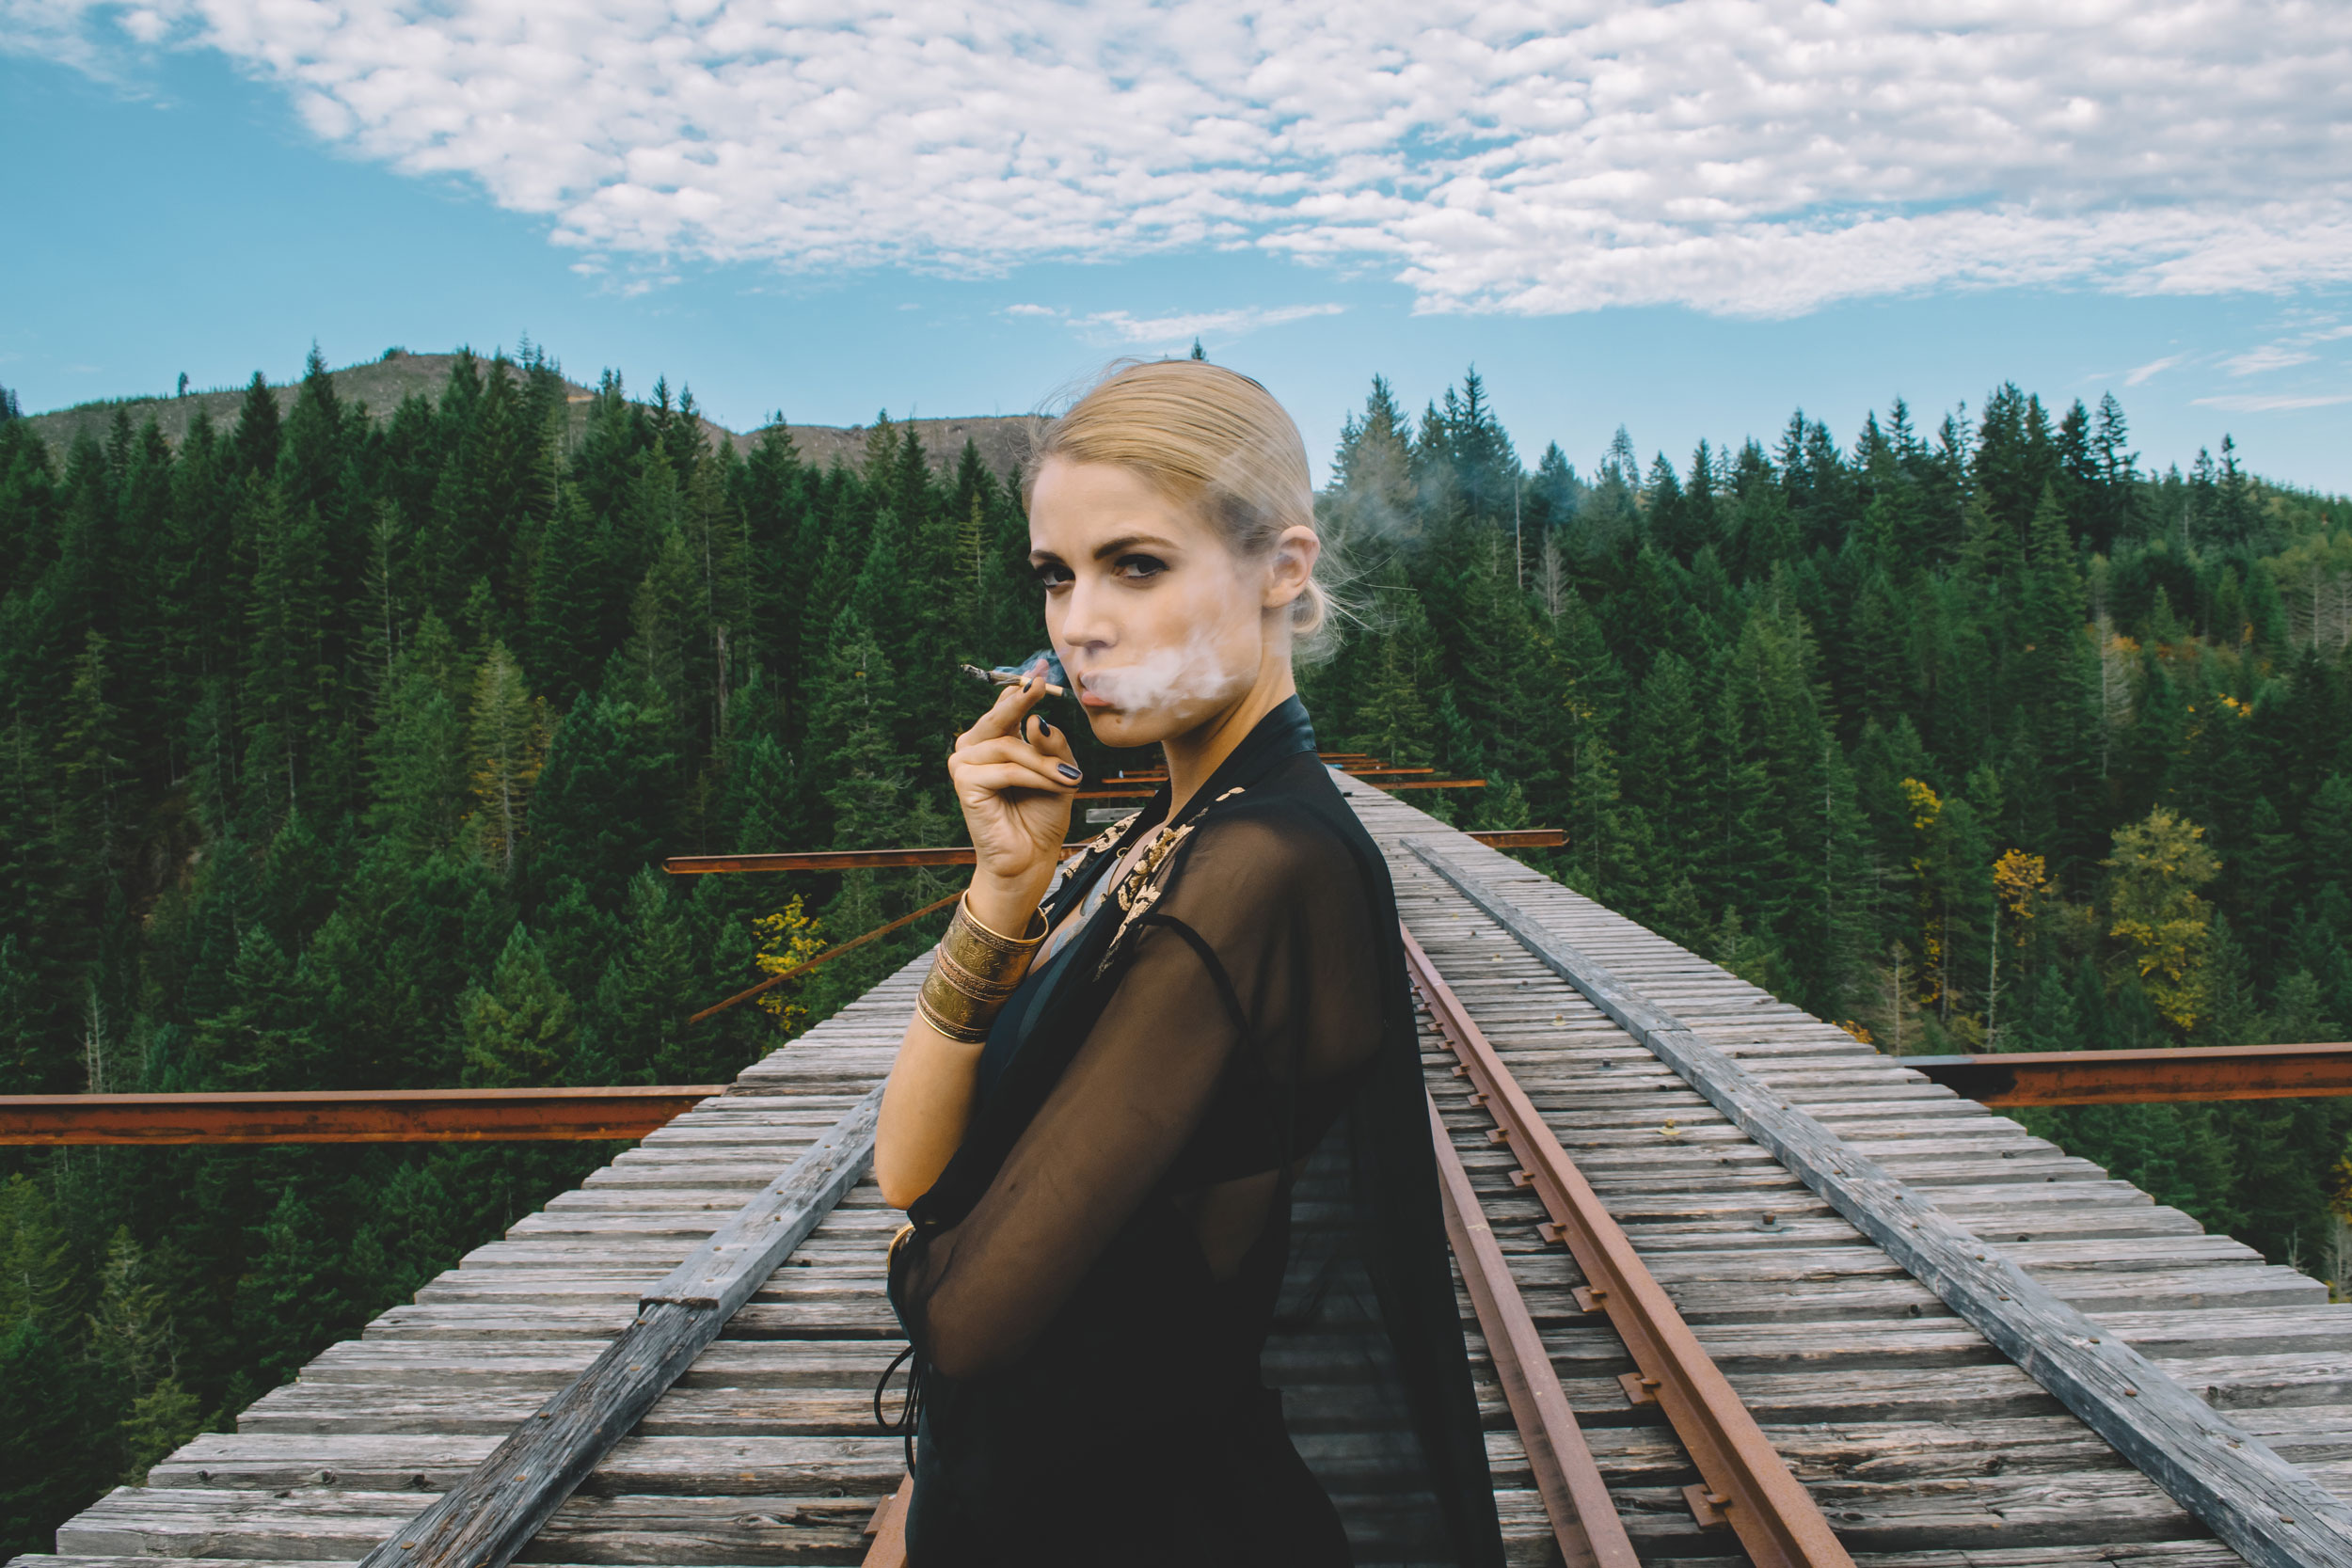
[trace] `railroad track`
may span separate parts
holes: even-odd
[[[1497,1492],[1513,1563],[1861,1563],[1867,1568],[2003,1568],[2099,1562],[2210,1568],[2245,1559],[1792,1170],[1808,1157],[1721,1083],[1750,1074],[1770,1101],[1826,1127],[1854,1164],[1893,1172],[2035,1288],[2056,1292],[2320,1486],[2352,1489],[2352,1308],[2329,1307],[2317,1283],[2275,1266],[1691,955],[1370,787],[1343,785],[1391,860],[1424,1007],[1422,1041]],[[882,1081],[927,959],[918,961],[450,1271],[246,1411],[236,1433],[201,1437],[60,1529],[56,1559],[21,1558],[16,1568],[128,1568],[169,1556],[199,1567],[359,1560],[467,1475],[639,1320],[640,1297]],[[898,1345],[879,1278],[896,1216],[868,1180],[850,1187],[530,1541],[522,1560],[574,1563],[840,1564],[888,1557],[869,1528],[903,1476],[901,1446],[871,1426],[871,1379]],[[1584,990],[1543,955],[1573,951]]]

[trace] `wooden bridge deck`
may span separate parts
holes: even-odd
[[[1876,1568],[1987,1568],[2098,1561],[2202,1568],[2241,1560],[1686,1084],[1397,842],[1420,834],[1756,1073],[2339,1495],[2352,1495],[2352,1308],[2328,1306],[2324,1288],[2197,1224],[1707,962],[1368,786],[1344,785],[1390,855],[1406,920],[1859,1561]],[[244,1412],[235,1433],[203,1435],[59,1529],[56,1557],[21,1557],[11,1568],[122,1568],[161,1556],[211,1563],[355,1561],[479,1462],[632,1319],[641,1291],[665,1273],[883,1077],[928,959],[917,961],[490,1243]],[[899,1220],[867,1180],[834,1210],[539,1534],[524,1557],[532,1562],[744,1565],[858,1563],[866,1522],[904,1469],[899,1440],[874,1434],[871,1386],[899,1342],[880,1286],[885,1244]],[[1696,1475],[1655,1407],[1630,1407],[1615,1377],[1632,1365],[1605,1323],[1576,1307],[1574,1262],[1536,1234],[1542,1219],[1432,1034],[1424,1037],[1433,1092],[1644,1560],[1720,1568],[1742,1560],[1726,1532],[1699,1528],[1678,1490]],[[1481,1351],[1478,1374],[1513,1561],[1553,1562],[1557,1554],[1508,1412]]]

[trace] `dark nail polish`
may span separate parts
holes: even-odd
[[[1050,736],[1053,732],[1049,722],[1040,717],[1038,721],[1038,728],[1041,736]]]
[[[1064,763],[1057,765],[1060,772],[1069,779],[1075,781],[1079,780],[1082,776],[1081,770],[1072,765]]]

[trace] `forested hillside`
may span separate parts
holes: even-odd
[[[665,879],[663,853],[952,842],[941,755],[978,703],[952,665],[1009,659],[1042,638],[1015,495],[977,451],[934,470],[912,431],[878,420],[859,464],[805,462],[781,425],[738,451],[658,394],[634,404],[608,373],[572,436],[557,368],[539,356],[460,363],[436,402],[412,396],[382,419],[342,402],[319,361],[286,411],[258,378],[232,424],[196,420],[177,444],[122,414],[59,459],[19,418],[0,425],[0,1093],[716,1081],[929,941],[928,925],[822,970],[787,1009],[683,1022],[794,939],[792,899],[828,941],[856,935],[947,890],[946,873]],[[1326,741],[1491,780],[1488,790],[1416,797],[1484,824],[1565,826],[1555,874],[1892,1051],[2334,1038],[2352,1013],[2352,520],[2344,505],[2247,476],[2228,444],[2186,473],[2143,471],[2114,404],[2054,414],[2013,387],[1921,434],[1899,404],[1843,439],[1799,415],[1779,440],[1640,465],[1623,434],[1588,475],[1551,447],[1524,466],[1473,375],[1412,419],[1379,382],[1345,432],[1324,508],[1357,565],[1360,624],[1304,685]],[[600,1146],[8,1150],[0,1176],[0,1549],[40,1549],[57,1519],[292,1370],[611,1153]],[[2058,1115],[2044,1131],[2280,1259],[2332,1269],[2330,1199],[2352,1119],[2342,1101]]]

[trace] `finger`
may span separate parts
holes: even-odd
[[[1048,656],[1041,654],[1034,662],[1025,667],[1025,673],[1035,678],[1042,679],[1051,668]],[[1062,686],[1047,683],[1042,688],[1046,695],[1061,695],[1065,693]]]
[[[1066,768],[1077,772],[1074,763],[1065,755],[1057,755],[1050,749],[1025,742],[1016,736],[1002,736],[974,743],[950,758],[951,774],[958,766],[1008,764],[1037,768],[1062,778],[1070,778],[1072,774],[1060,772]]]
[[[996,795],[1020,790],[1066,795],[1075,790],[1080,781],[1066,777],[1050,766],[1041,767],[1020,762],[999,762],[979,764],[962,763],[955,769],[954,782],[961,797],[970,790]]]
[[[1052,724],[1041,712],[1025,724],[1025,737],[1034,749],[1058,761],[1075,763],[1074,754],[1067,732],[1063,727]]]
[[[1021,685],[1003,688],[993,705],[959,737],[958,750],[968,740],[980,740],[1015,733],[1031,711],[1049,695],[1057,694],[1060,689],[1031,674]]]

